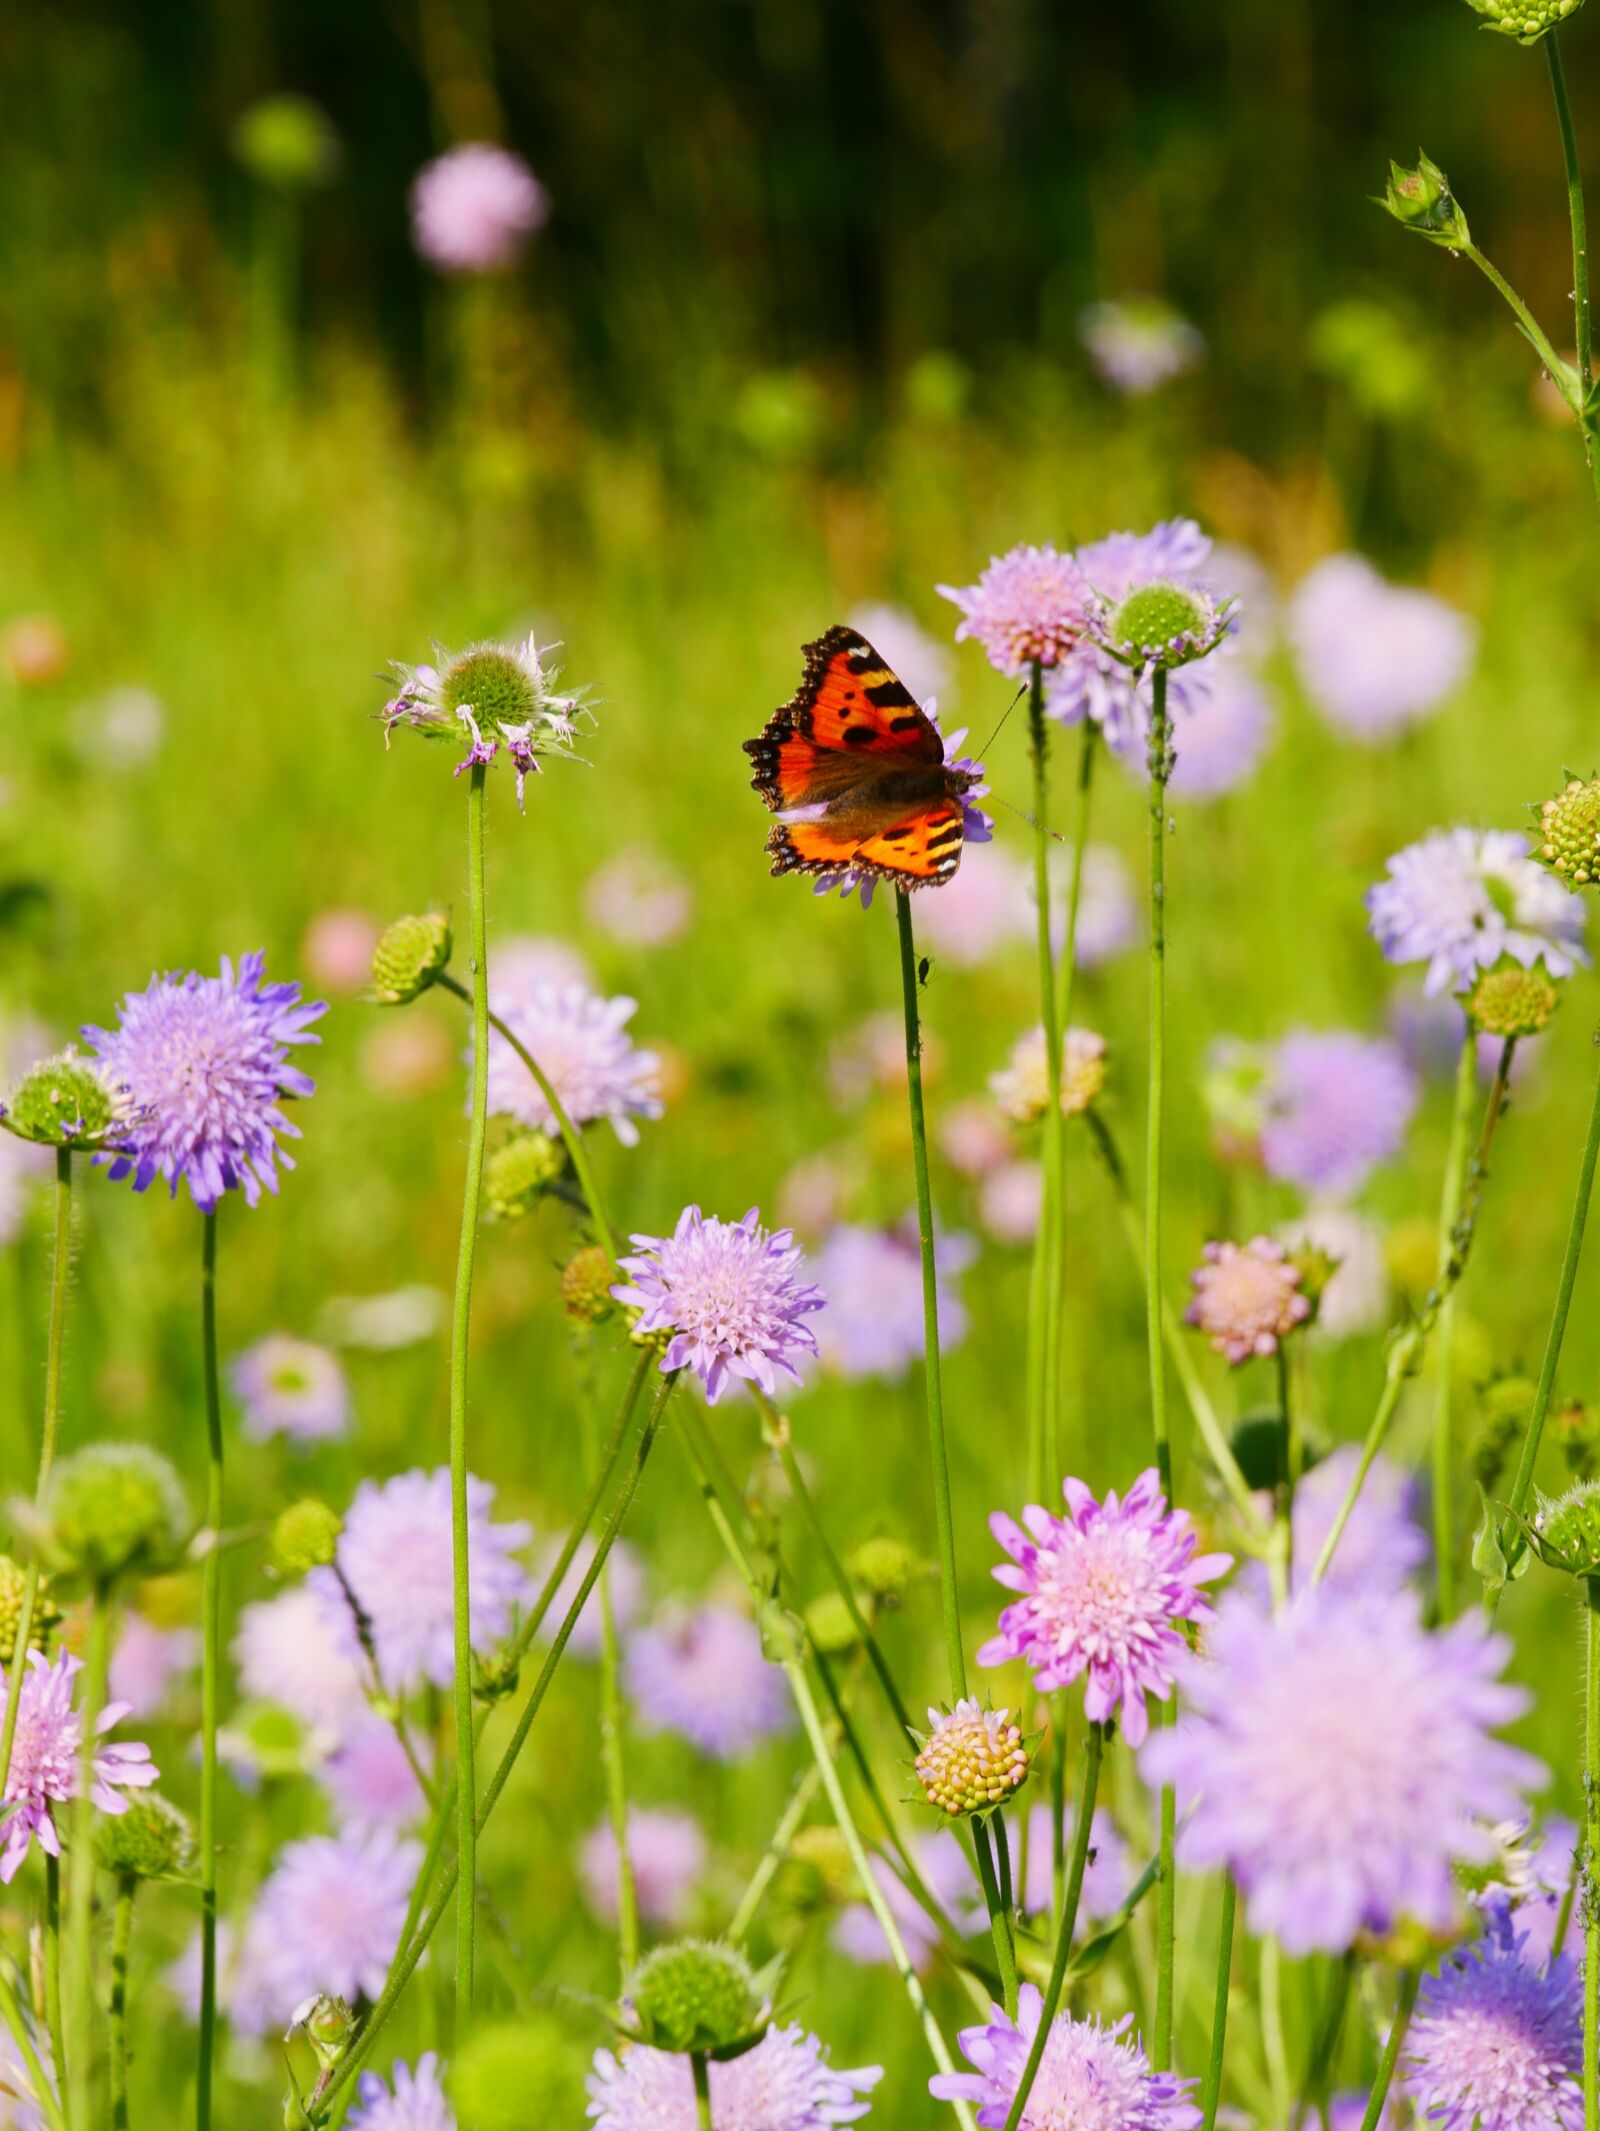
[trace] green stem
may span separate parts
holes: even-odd
[[[1296,1481],[1297,1452],[1287,1351],[1284,1341],[1278,1341],[1276,1355],[1279,1420],[1279,1445],[1273,1540],[1270,1563],[1276,1605],[1287,1604],[1293,1581],[1293,1510]]]
[[[711,2105],[708,2061],[703,2053],[691,2052],[690,2058],[697,2108],[697,2120],[700,2131],[714,2131]]]
[[[217,1990],[217,1817],[218,1783],[217,1742],[220,1696],[222,1529],[224,1509],[224,1449],[221,1414],[216,1313],[217,1216],[214,1209],[203,1216],[201,1288],[202,1347],[207,1437],[206,1529],[209,1541],[204,1559],[202,1597],[202,1740],[199,1849],[201,1905],[201,1993],[197,2064],[196,2117],[198,2131],[210,2131],[218,2017]]]
[[[620,1652],[612,1600],[609,1568],[604,1568],[597,1587],[600,1606],[600,1742],[608,1809],[617,1856],[619,1961],[625,1979],[637,1965],[640,1952],[639,1908],[629,1840],[624,1734],[624,1717],[620,1681]],[[597,1415],[586,1355],[580,1357],[585,1432],[590,1460],[597,1463]]]
[[[91,2075],[94,2033],[93,1905],[95,1868],[94,1813],[96,1722],[106,1700],[110,1652],[111,1603],[109,1590],[101,1582],[91,1595],[78,1713],[80,1734],[77,1794],[73,1803],[68,1929],[71,2050],[70,2119],[77,2126],[91,2125]]]
[[[1237,1891],[1232,1875],[1224,1871],[1215,1993],[1209,2058],[1200,2097],[1203,2119],[1202,2131],[1214,2131],[1223,2067],[1231,1982]]]
[[[473,1023],[470,1117],[452,1324],[449,1442],[451,1475],[454,1640],[454,1722],[457,1775],[457,1842],[460,1879],[457,1918],[455,1985],[458,2032],[466,2031],[474,1991],[477,1821],[471,1658],[467,1411],[471,1294],[479,1215],[486,1130],[489,1020],[484,863],[485,767],[480,762],[470,770],[468,798],[468,884]]]
[[[56,1150],[54,1205],[54,1232],[40,1453],[33,1500],[41,1505],[54,1462],[59,1432],[64,1320],[71,1256],[71,1153],[66,1147]],[[31,1558],[26,1568],[11,1664],[7,1678],[3,1727],[0,1731],[0,1799],[5,1796],[32,1633],[39,1579],[38,1561]]]
[[[1018,2131],[1048,2042],[1050,2030],[1060,2004],[1081,1895],[1104,1748],[1104,1731],[1098,1723],[1089,1725],[1074,1821],[1072,1850],[1064,1905],[1056,1939],[1055,1953],[1036,2032],[1005,2123],[1005,2131]]]
[[[1575,132],[1557,33],[1552,30],[1543,41],[1561,137],[1573,252],[1573,295],[1576,351],[1580,393],[1585,404],[1579,411],[1585,455],[1597,493],[1600,497],[1600,464],[1596,458],[1594,433],[1586,405],[1592,377],[1592,336],[1585,200]]]
[[[1008,2017],[1015,2018],[1017,2010],[1018,1981],[1008,1906],[1002,1894],[987,1826],[980,1820],[972,1830],[978,1877],[991,1927],[991,1934],[1002,1981],[1003,2004]],[[997,1837],[1003,1856],[1005,1852],[1004,1827],[999,1824]]]
[[[1583,1782],[1583,1862],[1584,1884],[1582,1912],[1585,1945],[1583,2032],[1584,2036],[1583,2077],[1585,2131],[1600,2131],[1600,1874],[1596,1874],[1600,1853],[1600,1581],[1589,1577],[1585,1582],[1585,1758]]]
[[[66,2049],[63,2016],[61,1964],[61,1897],[60,1860],[48,1854],[45,1859],[45,1896],[43,1950],[45,2013],[51,2056],[59,2089],[70,2090],[71,2070]],[[65,2119],[73,2125],[73,2131],[87,2131],[87,2127],[69,2116]]]
[[[1044,1501],[1052,1446],[1058,1431],[1059,1337],[1063,1301],[1061,1199],[1063,1122],[1061,1112],[1062,1033],[1057,1014],[1055,959],[1051,941],[1048,804],[1048,727],[1044,712],[1043,669],[1036,659],[1031,665],[1029,704],[1034,842],[1034,875],[1040,1016],[1045,1048],[1047,1086],[1042,1145],[1043,1197],[1035,1242],[1027,1369],[1029,1400],[1029,1498]]]
[[[1349,1951],[1339,1959],[1329,1986],[1328,1998],[1296,2106],[1293,2120],[1296,2125],[1308,2125],[1314,2113],[1320,2120],[1326,2113],[1333,2066],[1342,2032],[1354,1969],[1355,1954]]]
[[[1455,1610],[1454,1448],[1452,1426],[1452,1360],[1456,1299],[1453,1285],[1440,1307],[1437,1326],[1435,1406],[1432,1457],[1432,1482],[1437,1614],[1441,1622],[1450,1619]],[[1439,1220],[1439,1279],[1443,1283],[1465,1190],[1468,1141],[1476,1092],[1477,1032],[1469,1018],[1459,1056],[1449,1144]]]
[[[1052,1085],[1059,1091],[1065,1045],[1071,1030],[1077,971],[1077,939],[1091,810],[1092,786],[1099,728],[1092,718],[1084,717],[1081,728],[1063,949],[1056,977],[1058,1038],[1056,1071]],[[1064,1117],[1057,1127],[1056,1223],[1052,1254],[1055,1268],[1055,1288],[1047,1325],[1047,1385],[1046,1426],[1048,1466],[1045,1483],[1063,1468],[1061,1411],[1065,1377],[1068,1198],[1067,1183],[1068,1136]]]
[[[1273,2099],[1274,2114],[1278,2123],[1289,2126],[1292,2095],[1283,2015],[1282,1956],[1278,1940],[1269,1937],[1261,1943],[1259,1972],[1260,2006],[1263,2048]]]
[[[794,1839],[821,1788],[817,1763],[811,1762],[801,1770],[765,1850],[735,1910],[725,1935],[732,1944],[741,1944],[753,1924],[771,1884],[786,1859]],[[841,1735],[836,1723],[829,1727],[830,1750],[835,1752]]]
[[[1395,2012],[1360,2127],[1360,2131],[1376,2131],[1385,2105],[1400,2051],[1403,2045],[1417,1997],[1421,1976],[1420,1967],[1411,1967],[1403,1973]]]
[[[110,2079],[113,2131],[129,2131],[128,2093],[127,1985],[136,1881],[131,1874],[120,1873],[117,1880],[111,1939],[110,2039]]]
[[[943,1406],[935,1246],[922,1082],[916,960],[909,895],[897,889],[896,898],[904,1010],[906,1060],[922,1271],[925,1342],[925,1385],[947,1654],[952,1702],[966,1695],[966,1673],[960,1625],[953,1522]]]
[[[1509,306],[1557,387],[1571,405],[1572,397],[1568,383],[1571,373],[1554,348],[1523,300],[1490,260],[1473,244],[1469,242],[1459,248],[1462,254],[1481,271]]]

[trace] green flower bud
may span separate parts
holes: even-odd
[[[1600,1577],[1600,1482],[1583,1480],[1554,1501],[1541,1497],[1534,1515],[1525,1526],[1530,1544],[1545,1564],[1577,1577]]]
[[[115,1139],[127,1116],[126,1092],[109,1081],[99,1064],[70,1048],[31,1067],[0,1111],[0,1121],[17,1136],[37,1144],[81,1150],[96,1149]]]
[[[0,1554],[0,1664],[8,1668],[14,1660],[21,1622],[26,1570],[10,1556]],[[46,1651],[52,1633],[61,1621],[62,1613],[50,1594],[47,1578],[38,1578],[29,1635],[29,1648]]]
[[[900,1540],[887,1536],[879,1536],[861,1543],[848,1558],[847,1566],[852,1582],[877,1604],[892,1609],[902,1603],[913,1582],[923,1575],[924,1564],[920,1555]]]
[[[342,1997],[319,1993],[297,2007],[291,2019],[289,2032],[303,2031],[319,2065],[324,2072],[334,2070],[346,2053],[355,2031],[355,2018],[352,2008]]]
[[[247,170],[263,183],[285,192],[299,191],[328,182],[337,170],[340,152],[339,139],[326,113],[309,99],[289,92],[265,97],[244,113],[233,131],[233,151]]]
[[[1543,802],[1539,809],[1537,855],[1572,887],[1588,886],[1600,879],[1600,778],[1570,780],[1560,794]]]
[[[1577,11],[1583,0],[1467,0],[1487,28],[1511,37],[1525,46],[1532,46]]]
[[[1587,1480],[1593,1476],[1600,1456],[1600,1416],[1581,1401],[1572,1401],[1551,1417],[1550,1426],[1568,1467],[1579,1480]]]
[[[562,1174],[566,1163],[565,1149],[559,1141],[539,1131],[526,1131],[506,1140],[489,1157],[485,1171],[484,1190],[488,1219],[500,1221],[519,1219],[529,1213]]]
[[[471,1675],[473,1697],[489,1706],[506,1699],[515,1692],[520,1680],[520,1658],[509,1644],[487,1655],[473,1654]]]
[[[57,1464],[44,1495],[40,1528],[40,1544],[51,1567],[94,1584],[167,1567],[178,1557],[189,1527],[189,1513],[177,1473],[168,1460],[141,1443],[93,1443]]]
[[[274,1523],[269,1543],[269,1562],[274,1571],[284,1577],[301,1577],[312,1569],[333,1564],[343,1523],[337,1512],[317,1498],[304,1498],[282,1511]]]
[[[718,2053],[731,2050],[752,2037],[762,2010],[756,1979],[743,1955],[731,1946],[696,1940],[684,1940],[655,1949],[637,1968],[624,1990],[638,2017],[643,2039],[653,2046],[672,2052]]]
[[[861,1637],[843,1597],[835,1590],[821,1595],[805,1608],[804,1619],[807,1635],[814,1648],[824,1656],[843,1656],[859,1644]]]
[[[780,1877],[780,1890],[783,1898],[797,1914],[808,1914],[846,1901],[856,1889],[856,1875],[844,1838],[836,1826],[812,1825],[800,1829],[794,1837]]]
[[[409,1004],[436,981],[450,961],[453,943],[449,918],[440,912],[401,916],[383,932],[373,952],[370,999],[381,1006]]]
[[[446,2088],[458,2120],[476,2131],[526,2131],[533,2118],[556,2127],[582,2122],[585,2098],[585,2063],[575,2046],[551,2017],[534,2009],[507,2021],[477,2025],[457,2047],[446,2076]]]
[[[1475,1026],[1485,1034],[1502,1039],[1522,1038],[1540,1034],[1549,1024],[1560,1001],[1560,991],[1541,961],[1528,968],[1505,956],[1491,968],[1480,972],[1470,989],[1461,997],[1464,1009]]]
[[[123,1813],[96,1815],[96,1836],[99,1858],[105,1869],[115,1875],[144,1880],[180,1879],[188,1874],[194,1855],[194,1836],[190,1822],[182,1812],[157,1792],[147,1790],[128,1795]]]
[[[1465,216],[1453,197],[1446,174],[1421,151],[1416,169],[1407,170],[1392,161],[1385,199],[1381,203],[1402,226],[1445,248],[1459,251],[1470,243],[1470,234]]]
[[[577,1252],[564,1267],[561,1282],[563,1303],[567,1315],[576,1322],[588,1325],[597,1324],[614,1314],[615,1306],[609,1291],[619,1278],[609,1254],[601,1245],[590,1245]]]
[[[1518,1376],[1494,1379],[1482,1392],[1482,1421],[1468,1454],[1472,1475],[1485,1494],[1492,1493],[1523,1433],[1536,1393],[1534,1382]]]

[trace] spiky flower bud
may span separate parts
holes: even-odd
[[[95,1826],[99,1859],[106,1870],[114,1875],[143,1880],[182,1879],[188,1872],[194,1856],[194,1834],[188,1818],[155,1790],[129,1795],[122,1813],[97,1815]]]
[[[486,1165],[484,1189],[488,1218],[499,1221],[519,1219],[529,1213],[563,1172],[567,1156],[560,1142],[539,1131],[526,1131],[506,1140],[491,1154]]]
[[[352,2008],[343,1998],[324,1993],[319,1993],[300,2004],[293,2013],[285,2039],[299,2031],[304,2033],[320,2067],[326,2072],[335,2068],[346,2054],[355,2031],[355,2018]]]
[[[687,1939],[659,1947],[649,1954],[630,1977],[624,1994],[633,2005],[644,2040],[667,2051],[707,2054],[729,2050],[753,2033],[762,2009],[756,1978],[744,1956],[732,1945]]]
[[[1579,1480],[1591,1479],[1600,1460],[1600,1415],[1580,1401],[1572,1401],[1551,1417],[1551,1429],[1569,1468]]]
[[[0,1555],[0,1664],[8,1668],[15,1658],[17,1637],[20,1629],[26,1576],[24,1567],[8,1555]],[[37,1584],[29,1636],[29,1647],[43,1651],[47,1648],[50,1637],[63,1615],[50,1593],[47,1579],[41,1576]]]
[[[1419,165],[1409,170],[1392,161],[1385,197],[1380,204],[1407,229],[1445,248],[1459,251],[1471,243],[1466,217],[1455,200],[1445,173],[1427,156],[1419,151]]]
[[[861,1543],[849,1557],[847,1565],[853,1583],[877,1604],[892,1609],[902,1603],[911,1585],[923,1572],[922,1557],[900,1540],[886,1535],[872,1538]]]
[[[372,954],[370,997],[375,1004],[395,1006],[408,1004],[433,984],[449,964],[453,945],[450,921],[444,913],[432,912],[402,916],[383,932]]]
[[[1583,0],[1467,0],[1469,4],[1482,20],[1484,27],[1513,38],[1524,46],[1532,46],[1576,12]]]
[[[951,1713],[929,1710],[931,1730],[914,1762],[915,1772],[928,1802],[951,1816],[985,1811],[1002,1802],[1027,1779],[1029,1754],[1020,1728],[1010,1721],[1009,1710],[985,1710],[974,1696],[958,1701]]]
[[[1470,989],[1461,997],[1464,1009],[1475,1026],[1486,1035],[1506,1040],[1537,1035],[1547,1027],[1561,999],[1558,988],[1541,961],[1527,968],[1507,956],[1490,968],[1479,973]]]
[[[1541,1498],[1534,1515],[1526,1526],[1528,1538],[1539,1558],[1549,1566],[1581,1578],[1600,1578],[1600,1482],[1583,1480],[1554,1501]]]
[[[1600,879],[1600,778],[1570,780],[1560,794],[1543,802],[1539,809],[1538,856],[1572,886],[1588,886]]]
[[[471,1674],[473,1697],[488,1707],[506,1699],[515,1692],[520,1680],[520,1658],[513,1644],[507,1643],[491,1653],[473,1653]]]
[[[45,1557],[53,1569],[99,1585],[128,1573],[142,1573],[169,1566],[179,1555],[189,1527],[189,1514],[179,1477],[169,1461],[143,1444],[102,1442],[88,1445],[54,1467],[34,1530]]]
[[[615,1313],[610,1291],[618,1277],[608,1252],[597,1244],[587,1246],[575,1253],[563,1269],[561,1288],[564,1309],[569,1318],[580,1324],[595,1325]]]
[[[269,1564],[279,1575],[292,1578],[306,1575],[312,1569],[333,1564],[342,1528],[342,1519],[331,1507],[315,1497],[301,1499],[283,1510],[275,1521],[269,1543]]]
[[[34,1065],[24,1076],[0,1111],[0,1120],[14,1135],[37,1144],[81,1150],[94,1150],[116,1140],[129,1112],[125,1089],[110,1080],[100,1065],[71,1048]]]
[[[554,2017],[534,2009],[525,2009],[513,2020],[477,2025],[457,2046],[446,2076],[447,2091],[459,2122],[480,2131],[526,2131],[530,2120],[530,2097],[537,2097],[538,2120],[554,2125],[578,2124],[583,2118],[585,2065]]]

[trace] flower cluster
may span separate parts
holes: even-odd
[[[580,696],[555,691],[556,673],[544,664],[545,656],[532,635],[519,642],[482,641],[454,654],[435,644],[434,662],[411,665],[396,661],[391,668],[395,691],[382,712],[386,740],[401,725],[429,738],[467,739],[468,749],[455,771],[488,767],[503,746],[514,767],[519,808],[524,803],[526,778],[539,771],[541,757],[575,758],[576,720],[585,713]]]

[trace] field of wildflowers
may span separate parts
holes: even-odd
[[[22,206],[0,318],[0,1373],[0,2131],[348,2126],[354,2131],[935,2131],[1600,2131],[1600,1339],[1585,1229],[1600,1137],[1595,571],[1600,437],[1579,148],[1593,128],[1594,25],[1572,0],[1440,0],[1429,37],[1477,45],[1462,110],[1420,77],[1418,119],[1446,164],[1497,95],[1529,157],[1478,207],[1427,153],[1372,169],[1364,268],[1261,225],[1282,316],[1154,270],[1091,276],[1062,345],[1041,222],[1037,338],[914,342],[872,363],[698,361],[704,321],[628,307],[636,400],[619,415],[582,292],[585,246],[648,288],[636,224],[585,219],[495,88],[495,13],[427,6],[401,41],[438,137],[386,200],[363,96],[234,95],[220,124],[233,190],[176,185],[115,224],[116,123],[99,146],[105,220],[81,219],[24,111],[0,161]],[[152,16],[145,46],[95,21],[2,33],[64,113],[183,74]],[[331,306],[320,213],[407,242],[417,333]],[[766,25],[765,67],[800,67],[800,8]],[[803,134],[842,183],[854,150]]]

